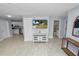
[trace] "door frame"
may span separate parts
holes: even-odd
[[[58,38],[60,38],[60,20],[58,18],[57,20],[53,20],[53,39],[54,37],[54,22],[57,21],[59,22],[59,28],[58,33],[58,35],[59,33]]]

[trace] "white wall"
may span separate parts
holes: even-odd
[[[75,20],[78,15],[79,17],[79,7],[78,7],[76,8],[75,8],[69,12],[68,16],[67,29],[67,33],[66,37],[69,37],[77,41],[79,41],[79,38],[78,38],[74,36],[72,36],[73,23]]]
[[[9,33],[10,37],[14,36],[13,35],[12,30],[11,21],[9,19],[8,21]]]
[[[23,26],[23,23],[18,21],[19,22],[11,22],[11,24],[22,26]]]
[[[51,17],[49,17],[49,37],[50,39],[53,38],[53,18]]]
[[[0,41],[1,41],[6,38],[9,37],[10,37],[9,26],[9,24],[7,20],[0,19]]]
[[[24,41],[32,41],[32,18],[23,18],[23,22],[24,34]]]
[[[60,34],[60,38],[65,38],[66,36],[66,23],[67,19],[64,18],[60,20],[61,22],[60,26],[61,24],[60,28],[61,26]]]

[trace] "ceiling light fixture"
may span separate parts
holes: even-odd
[[[11,15],[7,15],[9,17],[13,17]]]

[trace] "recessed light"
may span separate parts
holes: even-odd
[[[7,15],[7,17],[13,17],[11,15]]]

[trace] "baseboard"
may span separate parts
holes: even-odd
[[[0,41],[2,41],[8,38],[10,38],[10,36],[2,38],[1,37]],[[11,37],[12,37],[12,36],[11,35]]]
[[[50,36],[47,38],[52,39],[53,39],[53,36]]]
[[[3,41],[5,39],[0,39],[0,41]]]
[[[26,42],[30,42],[34,40],[32,40],[23,40]]]

